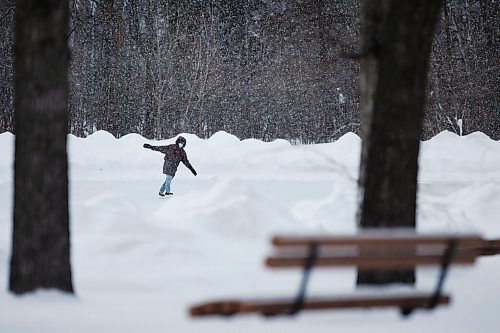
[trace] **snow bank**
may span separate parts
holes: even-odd
[[[422,144],[420,159],[420,170],[419,181],[447,181],[460,179],[470,181],[470,180],[481,181],[500,181],[500,141],[495,141],[491,139],[483,133],[477,132],[464,136],[459,136],[448,131],[444,131]]]
[[[14,147],[14,143],[15,137],[12,133],[8,132],[3,132],[5,133],[0,133],[0,182],[5,181],[11,181],[13,177],[13,165]]]
[[[361,141],[357,135],[349,132],[333,143],[310,145],[292,145],[284,139],[266,143],[255,139],[240,140],[236,137],[224,132],[218,132],[208,139],[201,139],[191,134],[182,134],[188,141],[186,150],[192,163],[199,172],[199,177],[214,178],[227,177],[272,179],[297,178],[322,179],[339,173],[357,179]],[[163,156],[159,153],[142,148],[143,143],[162,145],[174,143],[175,138],[159,141],[147,140],[137,134],[130,134],[118,139],[104,131],[98,131],[84,139],[69,135],[68,142],[68,150],[72,180],[111,179],[119,180],[134,179],[156,179],[161,172],[162,160]],[[445,130],[421,145],[419,182],[444,181],[460,179],[470,181],[495,181],[500,179],[500,142],[492,140],[482,133],[474,133],[461,137]],[[0,181],[9,181],[12,177],[13,148],[14,136],[10,133],[1,133],[0,138],[0,151],[2,155],[0,159]],[[181,167],[177,178],[190,177],[190,172]]]

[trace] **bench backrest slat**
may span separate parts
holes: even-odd
[[[445,235],[411,235],[398,234],[394,235],[388,234],[360,234],[352,236],[316,236],[312,237],[294,236],[277,236],[272,239],[273,245],[277,247],[302,247],[309,246],[314,243],[321,246],[344,246],[348,245],[365,246],[404,246],[427,245],[446,245],[452,240],[457,240],[457,247],[480,247],[484,242],[483,238],[477,235],[457,235],[453,234]]]
[[[395,255],[365,256],[360,255],[358,256],[341,256],[319,257],[314,260],[314,267],[337,266],[353,266],[359,268],[410,268],[416,266],[437,266],[442,264],[443,258],[441,255],[403,255],[393,256]],[[267,267],[279,268],[304,267],[310,258],[304,257],[274,257],[272,256],[267,258],[266,263]],[[450,264],[471,265],[475,262],[476,255],[468,253],[458,254],[452,258]]]

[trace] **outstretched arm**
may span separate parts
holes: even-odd
[[[186,167],[192,172],[195,177],[197,174],[196,170],[193,167],[190,163],[188,159],[186,154],[184,154],[182,159],[181,160]]]
[[[142,146],[145,148],[150,149],[154,151],[158,151],[164,153],[165,153],[164,148],[165,147],[167,146],[153,146],[149,144],[148,145],[147,143]]]

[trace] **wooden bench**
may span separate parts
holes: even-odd
[[[274,237],[272,243],[275,248],[275,253],[266,259],[266,265],[271,268],[303,268],[303,277],[296,297],[285,299],[221,300],[204,303],[190,308],[191,316],[222,315],[226,316],[241,313],[259,313],[267,316],[284,314],[292,315],[304,310],[391,307],[399,308],[405,316],[416,309],[432,309],[439,305],[450,304],[450,296],[441,293],[449,265],[472,265],[478,256],[500,254],[500,240],[486,240],[476,235],[422,235],[406,233],[365,233],[354,236],[286,237]],[[440,266],[441,270],[435,290],[427,293],[410,292],[412,293],[364,295],[357,293],[353,295],[315,298],[306,298],[306,290],[312,267],[334,267],[351,266],[360,269],[389,269],[410,268],[425,266]]]

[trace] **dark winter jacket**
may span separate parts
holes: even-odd
[[[145,145],[145,147],[165,154],[163,168],[163,173],[170,176],[174,177],[176,173],[179,163],[181,162],[196,176],[196,172],[188,160],[187,155],[184,149],[179,147],[177,142],[176,144],[172,144],[163,146],[155,146]]]

